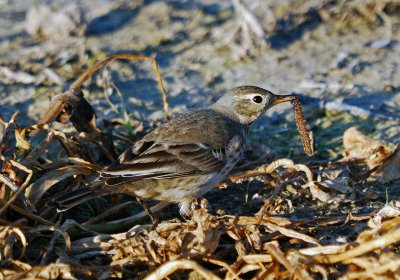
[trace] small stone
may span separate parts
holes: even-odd
[[[353,75],[360,72],[362,70],[362,66],[360,62],[361,61],[355,60],[353,60],[349,65],[347,68],[347,71],[352,75]]]
[[[392,41],[389,39],[378,39],[380,40],[373,41],[369,43],[369,47],[372,48],[378,49],[380,48],[384,48],[388,47],[391,43]]]
[[[34,5],[27,11],[25,22],[25,29],[30,36],[41,37],[47,39],[57,39],[66,38],[74,35],[78,36],[83,34],[85,27],[83,13],[82,9],[74,3],[58,8],[55,8],[49,5],[40,5],[38,6]]]
[[[384,92],[394,92],[396,88],[395,87],[394,85],[390,84],[386,84],[383,89]]]
[[[341,68],[345,67],[348,62],[349,57],[349,53],[345,52],[340,52],[332,62],[331,64],[331,68],[333,69],[337,68]]]

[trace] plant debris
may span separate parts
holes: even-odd
[[[5,56],[0,59],[1,94],[0,147],[0,279],[361,279],[398,279],[400,275],[400,208],[398,184],[400,180],[399,101],[397,45],[399,4],[395,1],[270,1],[247,0],[223,1],[146,1],[112,2],[46,5],[22,8],[22,1],[0,3],[3,10],[0,47]],[[314,157],[304,157],[295,127],[282,127],[283,114],[273,112],[260,128],[256,123],[243,160],[227,179],[201,199],[193,203],[190,216],[183,220],[175,206],[164,202],[150,202],[151,210],[162,222],[153,229],[148,216],[132,198],[124,195],[112,195],[88,201],[66,212],[58,213],[50,201],[87,184],[122,151],[173,113],[180,113],[198,105],[210,103],[217,93],[246,81],[281,90],[305,90],[292,100],[296,124],[305,153]],[[153,72],[142,69],[143,64],[151,64]],[[165,80],[161,76],[157,60],[161,64]],[[106,58],[106,51],[119,53]],[[49,108],[42,106],[51,97]]]
[[[337,186],[342,179],[356,183],[367,179],[392,178],[393,171],[386,175],[388,163],[392,167],[399,149],[391,149],[385,142],[371,139],[352,128],[344,133],[345,158],[322,169],[301,164],[285,159],[234,174],[220,187],[246,183],[252,180],[276,186],[273,195],[265,200],[261,208],[253,216],[215,215],[209,213],[207,203],[198,209],[194,209],[190,221],[164,221],[154,229],[149,225],[136,224],[145,214],[98,224],[93,223],[114,215],[122,207],[126,207],[132,203],[112,206],[107,210],[93,209],[95,215],[79,223],[75,221],[60,219],[53,206],[46,204],[53,196],[80,186],[101,168],[95,160],[100,155],[84,152],[84,143],[88,140],[101,147],[97,153],[103,152],[110,161],[115,157],[113,147],[100,140],[103,132],[96,125],[94,110],[78,89],[98,69],[116,58],[129,59],[152,60],[163,94],[164,108],[167,114],[168,104],[155,59],[141,56],[116,55],[106,58],[89,69],[64,93],[56,95],[52,100],[51,108],[36,126],[18,128],[16,113],[9,122],[0,120],[5,129],[0,147],[2,167],[1,188],[0,228],[2,277],[30,277],[74,279],[78,277],[92,277],[99,278],[144,276],[148,279],[162,279],[181,270],[189,270],[207,279],[276,278],[293,277],[299,279],[308,279],[332,277],[339,274],[347,279],[384,277],[388,279],[398,274],[400,266],[399,258],[388,248],[400,241],[399,212],[397,208],[386,206],[377,213],[320,217],[316,219],[301,219],[270,215],[281,207],[277,203],[282,192],[295,188],[301,193],[310,195],[325,204],[338,203],[334,198],[339,193],[350,195],[349,191]],[[344,223],[353,225],[364,224],[356,233],[358,237],[353,241],[323,245],[315,236],[315,228],[323,232]],[[307,155],[313,155],[312,141],[306,126],[299,101],[296,97],[292,101],[298,128]],[[52,120],[64,123],[70,120],[76,131],[68,134],[50,126]],[[31,143],[29,135],[34,135],[39,131],[45,131],[44,138],[35,146]],[[55,140],[60,144],[56,157],[44,152]],[[343,169],[359,169],[362,173],[343,175]],[[165,202],[152,207],[156,211],[166,207]],[[108,263],[100,269],[97,262]],[[389,259],[391,265],[383,265]]]

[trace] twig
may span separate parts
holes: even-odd
[[[2,216],[2,215],[13,202],[21,195],[28,185],[29,182],[32,177],[33,173],[32,171],[21,164],[18,163],[14,161],[9,161],[13,164],[12,165],[17,167],[27,173],[28,175],[24,182],[14,194],[0,210],[0,216]]]
[[[51,222],[46,220],[41,217],[29,212],[26,210],[16,205],[10,205],[10,209],[16,212],[33,220],[46,225],[50,226],[54,226],[55,224]],[[1,200],[0,201],[0,205],[5,205],[5,202]]]
[[[167,277],[171,274],[178,270],[187,269],[194,270],[201,275],[204,279],[215,280],[220,280],[220,278],[208,270],[202,267],[195,262],[190,260],[174,260],[176,261],[171,261],[163,264],[150,274],[143,279],[148,280],[161,280]]]
[[[233,275],[233,279],[240,279],[239,277],[235,275],[235,273],[230,266],[226,263],[220,260],[215,259],[207,257],[208,258],[203,258],[203,261],[205,261],[222,267],[226,269],[228,273],[229,274]]]
[[[8,186],[13,192],[17,192],[18,190],[18,186],[9,178],[1,173],[0,174],[0,182],[1,182]]]
[[[129,205],[133,204],[133,201],[126,201],[128,202],[121,203],[110,208],[104,211],[98,215],[88,220],[81,224],[84,225],[92,224],[95,222],[108,216],[120,211],[122,209]]]
[[[169,106],[167,94],[166,90],[164,86],[157,62],[155,58],[142,55],[117,54],[108,57],[98,62],[92,66],[79,76],[77,80],[70,86],[70,89],[62,94],[60,95],[66,95],[70,96],[79,93],[82,85],[97,71],[109,63],[117,59],[126,60],[140,60],[144,61],[149,60],[151,61],[156,75],[157,82],[161,91],[162,97],[165,116],[169,119]],[[57,98],[52,101],[51,107],[48,112],[44,114],[38,124],[43,124],[48,123],[53,120],[58,116],[62,109],[66,101],[61,99],[59,101]]]
[[[286,258],[282,251],[280,249],[276,241],[272,241],[265,244],[264,243],[264,248],[265,248],[269,251],[273,258],[274,258],[286,268],[289,272],[293,272],[295,268],[293,266]]]
[[[378,237],[375,239],[368,242],[362,243],[358,246],[347,251],[343,253],[336,254],[330,255],[326,255],[322,254],[314,257],[315,261],[326,264],[331,264],[341,262],[364,254],[371,251],[378,249],[382,249],[400,240],[400,228],[399,223],[397,223],[394,228],[389,231],[383,235]],[[398,222],[399,219],[393,219]]]
[[[70,250],[71,246],[71,242],[70,238],[66,232],[63,225],[60,229],[60,227],[56,226],[45,227],[41,226],[42,227],[37,227],[31,230],[30,229],[30,233],[36,233],[44,231],[50,231],[54,232],[50,241],[46,249],[45,253],[42,257],[41,263],[42,265],[46,264],[46,262],[49,256],[49,253],[53,251],[55,244],[56,241],[60,234],[64,238],[65,248],[66,253]]]
[[[88,80],[97,70],[106,65],[112,61],[117,59],[126,60],[150,60],[152,63],[154,72],[155,72],[158,84],[160,88],[162,95],[165,116],[169,118],[169,105],[168,100],[167,93],[162,80],[159,70],[158,64],[155,58],[141,55],[117,54],[116,55],[112,55],[98,62],[87,70],[71,85],[70,90],[74,92],[78,92],[84,82]]]

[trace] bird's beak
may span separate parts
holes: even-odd
[[[276,105],[281,103],[288,102],[296,98],[295,97],[294,95],[275,95],[275,99],[273,101],[273,105]]]

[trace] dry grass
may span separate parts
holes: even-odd
[[[54,208],[45,204],[55,195],[80,186],[101,168],[95,159],[102,157],[112,160],[116,154],[114,148],[96,125],[94,111],[78,89],[98,69],[114,59],[135,59],[152,61],[162,95],[166,117],[169,113],[166,94],[155,59],[142,56],[118,55],[107,58],[88,70],[74,83],[69,91],[59,94],[53,99],[51,109],[37,125],[24,128],[17,127],[17,114],[10,121],[0,120],[6,131],[0,145],[2,170],[0,175],[0,278],[61,279],[90,278],[103,279],[112,277],[158,279],[182,278],[227,279],[326,279],[330,278],[353,279],[392,279],[400,276],[400,258],[396,253],[396,244],[400,239],[400,211],[395,202],[379,211],[362,215],[339,215],[322,216],[311,219],[286,218],[270,215],[278,205],[275,200],[283,189],[296,188],[296,192],[310,194],[316,201],[331,202],[342,193],[354,192],[354,185],[370,178],[383,181],[387,178],[398,179],[399,169],[398,159],[399,149],[385,142],[371,139],[352,129],[345,133],[344,140],[346,156],[342,161],[308,166],[284,159],[234,174],[218,187],[223,188],[238,183],[256,180],[270,186],[275,186],[275,191],[264,203],[257,213],[251,216],[211,215],[205,206],[194,210],[191,219],[186,221],[165,221],[152,230],[150,225],[139,225],[138,220],[146,214],[99,224],[92,224],[117,213],[131,202],[113,205],[99,212],[92,209],[92,216],[81,223],[59,217]],[[357,236],[341,241],[335,240],[328,245],[321,245],[315,230],[329,232],[344,225],[358,227]],[[296,103],[296,117],[301,119],[300,130],[307,149],[312,150],[299,103]],[[77,131],[66,133],[49,125],[53,120],[63,123],[71,121]],[[35,134],[40,139],[35,146],[29,141]],[[100,148],[87,151],[88,142]],[[167,205],[160,203],[152,208],[158,211]],[[123,229],[128,224],[134,225],[127,233]],[[116,235],[104,232],[121,232]],[[79,107],[85,110],[74,110]]]

